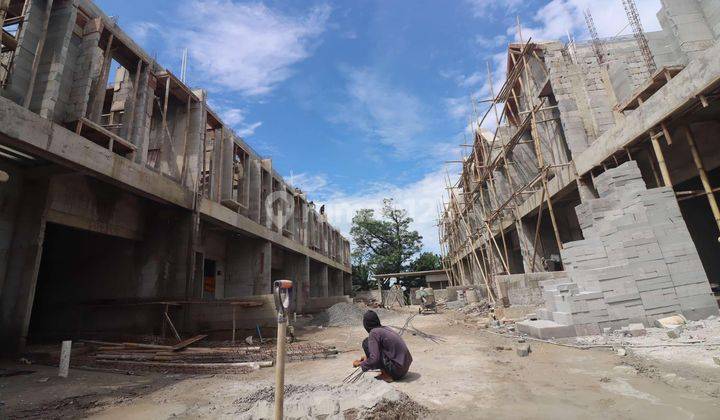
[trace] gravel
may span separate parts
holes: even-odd
[[[395,315],[393,311],[377,308],[370,308],[365,305],[360,303],[354,304],[342,302],[332,306],[320,314],[315,318],[316,324],[333,327],[348,326],[355,326],[362,325],[363,314],[368,310],[371,309],[377,313],[383,323],[383,317],[389,317]]]
[[[412,400],[406,395],[384,382],[376,380],[370,375],[365,375],[355,383],[339,385],[313,384],[287,385],[285,389],[284,410],[284,417],[289,419],[312,418],[334,419],[361,418],[379,419],[392,418],[406,419],[415,418],[427,412],[426,408]],[[268,386],[235,400],[237,418],[250,420],[272,418],[274,403],[274,387]]]

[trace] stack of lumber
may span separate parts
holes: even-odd
[[[197,336],[172,346],[164,345],[126,342],[122,343],[84,340],[86,344],[94,348],[92,359],[94,365],[118,369],[186,373],[244,373],[264,367],[271,367],[275,358],[275,349],[273,345],[232,347],[188,347],[206,336]],[[291,343],[287,348],[287,361],[296,361],[332,357],[338,353],[335,348],[312,343]]]
[[[87,344],[97,346],[93,361],[98,365],[122,369],[191,373],[243,373],[263,367],[273,366],[273,360],[261,360],[261,347],[187,347],[206,336],[197,336],[172,346],[166,345],[135,343],[121,343],[86,341]]]

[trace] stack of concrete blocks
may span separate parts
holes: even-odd
[[[691,319],[701,319],[718,313],[718,307],[699,257],[683,219],[672,189],[666,187],[647,190],[635,161],[629,161],[598,176],[595,183],[599,198],[580,204],[576,211],[585,239],[565,244],[561,254],[569,280],[557,279],[541,282],[545,308],[538,310],[538,318],[568,327],[564,336],[597,334],[607,327],[614,329],[633,323],[651,324],[656,319],[680,313]]]

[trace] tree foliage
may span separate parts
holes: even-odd
[[[440,256],[431,252],[422,252],[410,265],[410,271],[424,271],[437,270],[442,269],[442,264]]]
[[[359,290],[366,290],[373,289],[377,287],[377,282],[373,279],[369,277],[370,269],[368,265],[360,258],[353,254],[352,263],[352,284],[358,287]]]
[[[368,273],[391,273],[402,272],[414,269],[416,261],[412,258],[419,253],[422,247],[422,237],[416,230],[410,229],[413,219],[409,217],[406,210],[395,207],[393,199],[385,199],[378,218],[373,209],[364,209],[358,210],[353,218],[350,232],[355,246],[353,253],[353,283],[363,289],[375,287],[376,283],[367,279]],[[431,257],[421,254],[422,261],[417,262],[418,266],[431,266],[433,263]]]
[[[379,219],[375,217],[375,211],[371,209],[364,209],[358,210],[353,218],[350,233],[355,244],[354,256],[358,259],[365,262],[374,273],[383,273],[400,272],[408,268],[412,257],[418,253],[422,246],[422,238],[416,230],[411,230],[410,224],[414,221],[408,215],[406,210],[395,207],[392,199],[384,199]]]

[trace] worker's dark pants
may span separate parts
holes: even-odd
[[[397,370],[398,372],[397,366],[381,351],[381,363],[382,365],[381,370],[390,375],[393,379],[398,380],[403,376],[398,375]],[[370,353],[369,349],[368,338],[365,338],[362,343],[362,345],[366,358],[370,358]]]

